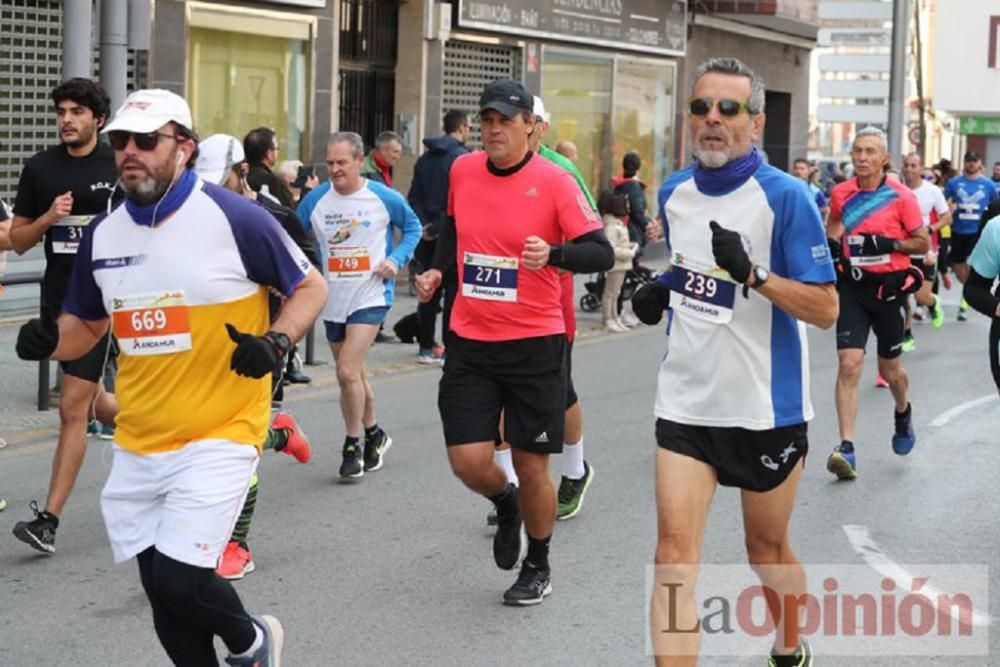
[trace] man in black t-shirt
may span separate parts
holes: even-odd
[[[66,81],[52,91],[52,97],[57,115],[60,144],[40,152],[26,162],[19,180],[10,235],[12,248],[22,255],[44,238],[46,265],[42,286],[42,300],[45,316],[55,318],[60,312],[83,229],[96,215],[107,212],[122,196],[115,197],[117,174],[112,148],[98,141],[99,131],[109,116],[110,99],[102,87],[88,79],[78,78]],[[114,395],[98,387],[112,344],[110,337],[106,335],[89,353],[76,361],[59,363],[64,374],[59,405],[61,425],[45,508],[39,513],[36,502],[31,505],[37,517],[32,521],[16,523],[14,535],[43,553],[54,554],[54,538],[60,515],[74,485],[85,455],[87,422],[92,410],[99,420],[109,425],[113,424],[117,406]]]

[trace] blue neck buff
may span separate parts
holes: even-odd
[[[141,225],[150,226],[154,223],[153,216],[155,210],[156,221],[162,221],[175,212],[186,200],[194,188],[197,178],[193,170],[185,169],[175,183],[161,200],[148,205],[141,205],[135,202],[128,196],[125,201],[126,209],[134,221]]]
[[[718,168],[705,168],[696,160],[693,173],[697,188],[701,193],[713,196],[723,195],[733,191],[743,184],[756,172],[763,162],[762,154],[754,146],[748,154],[733,160]]]

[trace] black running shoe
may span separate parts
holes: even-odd
[[[383,455],[393,444],[392,439],[380,428],[377,434],[373,439],[365,438],[364,449],[364,471],[370,472],[378,470],[383,466]]]
[[[524,540],[522,533],[523,520],[520,511],[517,510],[509,514],[498,513],[497,531],[494,536],[493,545],[493,551],[496,565],[501,569],[510,570],[514,568],[521,556],[522,547]],[[518,488],[512,486],[509,492],[514,494],[513,503],[516,508],[517,500]]]
[[[550,576],[550,570],[538,568],[526,561],[522,566],[520,573],[516,581],[505,593],[503,599],[503,604],[510,606],[527,606],[540,604],[546,596],[550,595],[552,591]]]
[[[359,442],[349,443],[345,442],[343,449],[343,460],[339,472],[340,476],[343,478],[357,479],[363,476],[364,470],[362,460],[362,446]]]
[[[773,654],[769,657],[768,667],[784,667],[787,665],[793,667],[813,667],[813,652],[809,643],[802,639],[799,648],[795,655],[789,656],[781,656]]]
[[[58,518],[46,511],[39,512],[37,502],[32,500],[29,506],[36,516],[34,520],[26,522],[18,522],[13,529],[14,536],[37,550],[50,555],[55,553],[54,543],[56,530],[59,522]]]

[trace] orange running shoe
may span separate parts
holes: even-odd
[[[875,386],[881,388],[889,388],[889,383],[882,377],[880,373],[877,376]]]
[[[285,412],[277,412],[272,420],[271,428],[275,430],[285,430],[287,434],[287,443],[280,451],[294,457],[301,463],[307,463],[311,458],[311,449],[309,439],[303,432],[292,414]]]
[[[219,576],[228,580],[236,580],[241,579],[247,574],[255,570],[255,566],[248,548],[244,547],[240,542],[234,541],[229,541],[225,548],[216,571]]]

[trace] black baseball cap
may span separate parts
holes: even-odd
[[[534,104],[534,97],[521,83],[510,80],[496,80],[486,84],[480,98],[480,112],[490,109],[496,110],[508,118],[512,118],[521,111],[533,112]]]
[[[980,161],[981,159],[980,155],[974,150],[970,150],[965,153],[964,157],[964,161],[968,162],[969,161]]]

